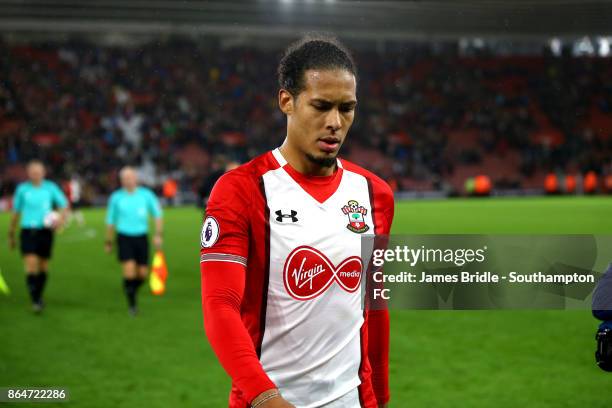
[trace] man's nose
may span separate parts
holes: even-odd
[[[329,129],[335,132],[335,131],[339,130],[342,126],[342,124],[340,114],[338,110],[336,109],[331,109],[328,114],[326,120],[326,129]]]

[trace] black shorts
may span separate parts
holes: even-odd
[[[149,244],[147,235],[131,236],[121,234],[117,234],[118,257],[121,262],[132,260],[134,261],[139,265],[148,265],[149,255]]]
[[[53,230],[46,228],[22,228],[20,234],[20,247],[22,255],[30,254],[34,254],[42,258],[47,259],[51,258],[53,238]]]

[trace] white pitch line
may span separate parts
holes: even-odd
[[[77,234],[71,234],[67,236],[66,235],[62,236],[60,235],[62,243],[69,243],[80,242],[88,240],[94,239],[98,234],[96,230],[92,228],[89,228]]]

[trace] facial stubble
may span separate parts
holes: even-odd
[[[308,160],[312,163],[321,167],[329,168],[330,167],[334,166],[336,163],[336,156],[330,157],[316,157],[310,153],[306,153],[306,156]]]

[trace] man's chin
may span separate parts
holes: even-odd
[[[306,155],[307,159],[312,163],[322,167],[332,167],[336,164],[336,160],[337,152],[332,153],[325,153],[318,155],[313,155],[307,152]]]

